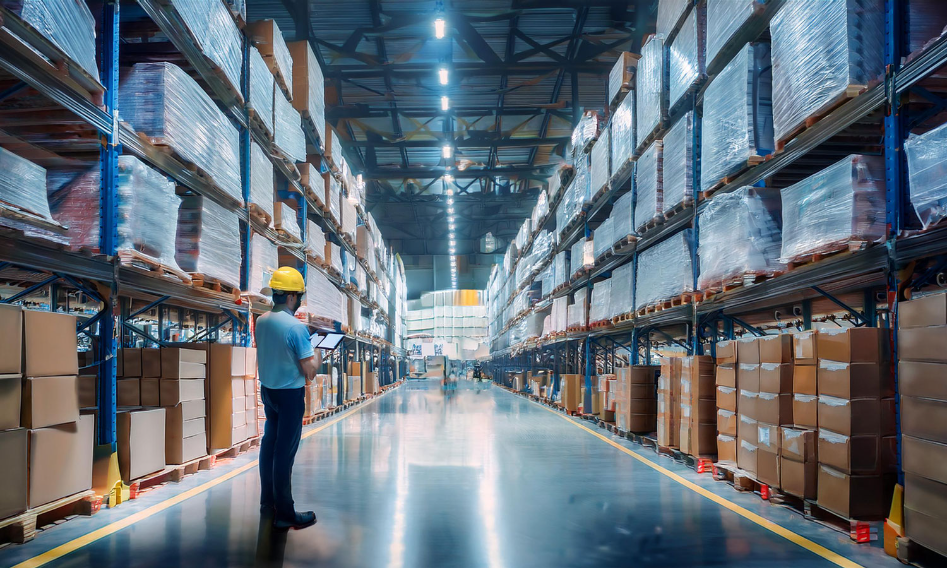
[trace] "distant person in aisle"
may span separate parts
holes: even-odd
[[[272,292],[273,310],[259,317],[256,323],[255,333],[262,397],[266,419],[259,457],[261,485],[261,515],[272,517],[274,528],[282,530],[305,528],[316,523],[314,511],[297,512],[293,501],[291,483],[293,464],[301,437],[302,421],[305,410],[305,386],[316,377],[317,368],[307,326],[295,318],[294,314],[300,307],[305,290],[305,280],[295,268],[281,267],[272,274],[269,287]]]

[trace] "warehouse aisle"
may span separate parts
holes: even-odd
[[[729,510],[545,408],[497,388],[464,383],[447,399],[436,382],[411,382],[363,406],[340,421],[310,435],[302,443],[296,465],[294,490],[298,506],[313,506],[320,520],[314,528],[277,535],[258,524],[258,479],[253,454],[231,465],[229,478],[203,491],[213,478],[193,475],[183,483],[150,493],[138,509],[106,511],[90,519],[76,519],[47,531],[30,544],[0,549],[0,565],[9,566],[39,555],[57,544],[75,542],[85,545],[54,560],[48,566],[246,566],[250,565],[400,567],[655,566],[739,565],[744,566],[832,566],[830,550],[814,553],[738,514],[747,511],[788,527],[790,539],[809,539],[854,561],[834,556],[841,566],[897,566],[876,547],[853,546],[847,537],[768,504],[641,449],[639,455],[733,502]],[[157,512],[148,507],[177,496],[178,501]],[[135,522],[111,532],[120,516]]]

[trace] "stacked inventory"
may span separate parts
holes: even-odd
[[[758,469],[759,427],[757,418],[759,414],[757,408],[759,400],[760,374],[760,358],[759,345],[754,338],[746,338],[740,340],[736,346],[736,353],[737,373],[736,382],[738,390],[737,408],[738,412],[737,431],[737,465],[752,477],[756,477]]]
[[[642,47],[642,56],[638,65],[636,81],[636,114],[637,142],[639,150],[643,150],[644,143],[650,141],[652,135],[662,126],[667,110],[665,66],[665,46],[663,37],[655,35]]]
[[[716,364],[715,375],[717,419],[717,453],[719,462],[733,464],[737,463],[739,416],[738,411],[739,392],[737,386],[738,355],[737,357],[738,342],[730,340],[717,343],[715,349],[715,360]]]
[[[611,309],[611,297],[612,283],[611,279],[606,279],[593,285],[590,303],[589,316],[589,323],[593,325],[605,322],[610,322],[612,316]]]
[[[669,98],[668,107],[673,110],[687,93],[700,84],[705,74],[705,32],[706,20],[705,5],[702,4],[690,10],[683,22],[680,30],[670,43],[668,48],[669,84],[668,88]]]
[[[567,317],[567,331],[586,331],[588,323],[588,317],[589,299],[588,288],[584,287],[574,292],[572,303],[568,306]]]
[[[662,194],[663,211],[665,215],[679,207],[693,204],[694,200],[695,178],[695,116],[693,110],[680,117],[677,121],[666,133],[663,140],[662,173]]]
[[[274,167],[269,157],[259,145],[251,141],[250,162],[250,204],[251,213],[266,220],[268,225],[272,221],[274,213]]]
[[[636,266],[635,293],[635,309],[640,310],[676,301],[682,294],[694,291],[692,263],[693,234],[691,228],[670,236],[665,240],[639,254]]]
[[[605,127],[602,131],[590,154],[591,164],[590,176],[591,192],[592,196],[596,196],[600,192],[608,189],[608,185],[610,174],[609,152],[610,150],[610,128]]]
[[[240,282],[241,250],[240,246],[239,223],[237,216],[206,197],[191,195],[182,198],[178,216],[175,259],[181,269],[205,280],[217,281],[238,289]]]
[[[608,81],[608,96],[609,106],[615,105],[633,86],[636,69],[640,56],[629,52],[622,52],[611,69]]]
[[[247,439],[255,428],[256,422],[251,418],[257,416],[255,395],[247,397],[247,392],[253,389],[247,384],[255,380],[256,358],[256,349],[220,344],[210,344],[208,370],[210,375],[207,411],[209,422],[208,451],[228,449]],[[251,419],[248,423],[248,415]]]
[[[207,380],[207,352],[203,349],[194,349],[167,347],[160,350],[160,405],[165,409],[165,459],[168,464],[180,464],[204,456],[207,451],[207,422],[208,410],[205,400]]]
[[[637,193],[634,215],[634,227],[638,233],[642,233],[653,226],[658,219],[663,217],[663,142],[659,140],[652,143],[637,161],[635,177],[635,185]]]
[[[293,106],[300,114],[308,129],[315,133],[324,146],[325,134],[325,93],[324,80],[321,68],[309,42],[305,41],[298,41],[287,44],[293,63],[292,75],[293,79]]]
[[[633,366],[617,369],[617,388],[615,396],[615,408],[616,426],[626,432],[650,433],[655,431],[657,423],[657,403],[656,388],[661,368],[656,366]]]
[[[947,123],[924,134],[912,134],[904,144],[909,174],[909,183],[910,201],[924,229],[939,223],[947,214],[947,172],[945,154],[947,131]]]
[[[681,358],[680,399],[680,428],[679,447],[683,453],[697,457],[716,455],[716,422],[714,362],[710,356],[687,356]]]
[[[756,340],[760,360],[759,375],[759,392],[756,401],[755,415],[758,424],[757,447],[757,480],[772,487],[781,487],[779,463],[781,451],[781,428],[793,426],[792,409],[792,385],[793,377],[792,336],[788,334],[762,336]]]
[[[662,447],[677,448],[680,442],[681,424],[681,391],[682,357],[666,357],[661,359],[661,373],[658,379],[657,404],[657,444]]]
[[[631,90],[624,97],[616,109],[610,122],[611,170],[611,178],[621,177],[626,173],[630,172],[634,165],[634,159],[636,148],[634,103],[635,105],[635,91]]]

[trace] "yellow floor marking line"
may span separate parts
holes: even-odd
[[[36,568],[58,559],[72,552],[137,523],[173,506],[202,493],[243,473],[254,468],[259,464],[258,460],[254,460],[236,469],[216,478],[129,516],[100,528],[17,564],[12,568]],[[380,397],[374,397],[355,408],[310,430],[303,433],[302,438],[307,438],[357,413],[366,408]]]

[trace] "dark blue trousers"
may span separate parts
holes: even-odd
[[[261,483],[261,505],[275,506],[277,517],[294,517],[294,506],[291,485],[292,470],[301,435],[303,417],[305,410],[305,389],[269,389],[261,386],[261,392],[266,418],[259,456],[259,463]]]

